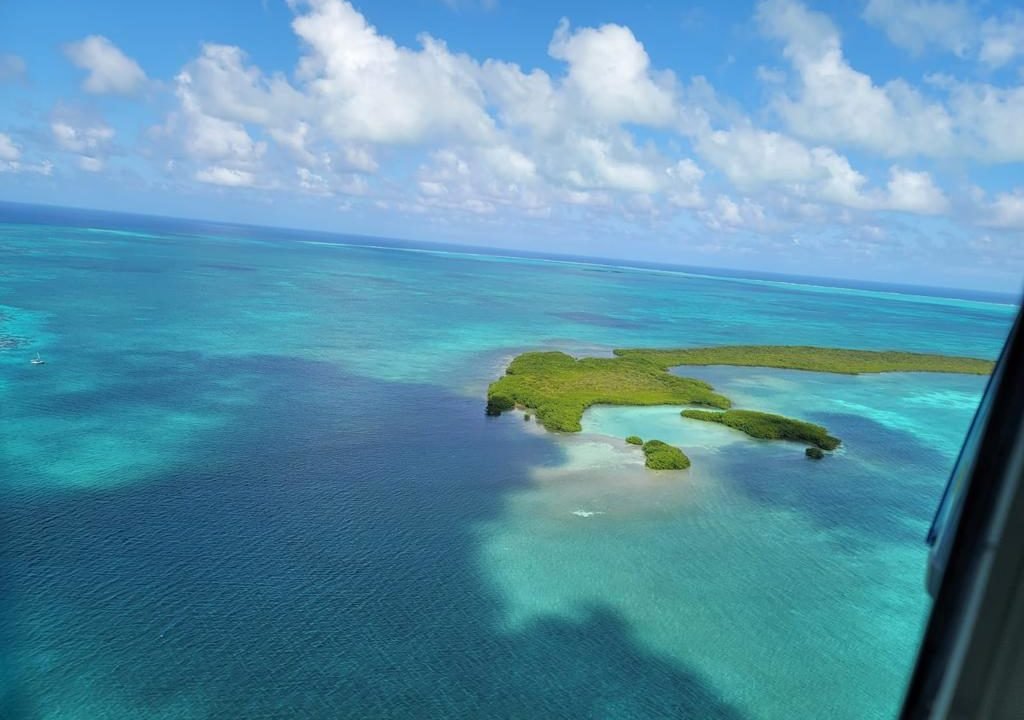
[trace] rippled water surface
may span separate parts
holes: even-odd
[[[552,436],[517,414],[484,418],[484,389],[516,352],[537,347],[605,355],[612,347],[766,343],[902,349],[995,357],[1014,308],[985,302],[444,252],[365,247],[307,234],[125,219],[102,222],[57,212],[0,224],[0,649],[0,717],[39,719],[369,717],[840,719],[891,718],[898,704],[925,614],[923,535],[985,382],[981,377],[916,374],[845,376],[744,368],[686,368],[742,405],[795,415],[827,425],[845,444],[822,463],[806,461],[800,445],[759,443],[724,427],[680,419],[677,408],[595,408],[578,436]],[[678,443],[694,461],[686,473],[652,473],[622,437],[633,433]]]

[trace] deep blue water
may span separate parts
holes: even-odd
[[[427,251],[421,246],[367,247],[316,234],[6,207],[0,234],[0,558],[3,567],[0,706],[4,718],[548,717],[889,718],[897,707],[925,613],[923,535],[984,384],[984,378],[917,374],[851,377],[739,368],[690,369],[742,404],[821,421],[844,440],[844,450],[819,465],[802,460],[800,447],[752,442],[728,430],[682,421],[673,408],[602,408],[588,413],[580,436],[555,437],[516,416],[484,418],[482,394],[513,354],[532,347],[606,354],[613,347],[734,343],[814,344],[996,356],[1014,308],[980,300],[561,262]],[[652,474],[617,438],[633,429],[681,444],[695,463],[681,478]],[[47,365],[27,363],[39,351]]]

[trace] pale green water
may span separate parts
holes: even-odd
[[[730,428],[680,418],[678,408],[595,408],[586,413],[583,430],[600,436],[566,440],[572,449],[566,466],[536,471],[536,484],[509,500],[506,520],[486,528],[485,564],[511,600],[506,619],[513,628],[553,614],[569,619],[582,616],[590,605],[610,603],[631,623],[643,644],[692,667],[703,668],[749,717],[853,717],[873,706],[880,717],[895,713],[894,675],[904,673],[928,605],[923,597],[923,538],[929,518],[898,511],[934,494],[938,481],[954,458],[982,382],[977,378],[899,374],[855,377],[737,368],[685,368],[679,372],[706,379],[740,405],[819,420],[846,440],[838,454],[819,464],[802,459],[803,445],[757,442]],[[640,449],[598,437],[622,438],[633,433],[683,446],[694,463],[681,482],[643,469]],[[876,651],[864,656],[855,649],[870,645]],[[924,447],[944,450],[928,458]],[[880,433],[892,444],[878,443]],[[888,708],[877,700],[889,696]]]

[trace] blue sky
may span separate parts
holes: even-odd
[[[943,0],[869,0],[849,3],[759,2],[514,2],[510,0],[406,0],[402,2],[321,0],[148,3],[111,0],[104,2],[5,2],[0,12],[0,199],[661,262],[996,290],[1019,290],[1024,271],[1024,14],[1012,3]]]

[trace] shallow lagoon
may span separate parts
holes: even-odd
[[[845,440],[840,450],[819,463],[806,460],[800,443],[757,441],[726,427],[682,419],[675,407],[597,407],[586,411],[583,436],[564,439],[569,460],[557,469],[538,469],[534,486],[514,497],[504,522],[491,526],[486,560],[509,598],[508,621],[516,627],[553,614],[574,619],[596,602],[609,603],[630,622],[645,645],[685,665],[709,668],[727,696],[749,717],[890,717],[899,701],[898,675],[912,657],[927,604],[922,590],[925,534],[939,478],[948,470],[971,413],[964,413],[984,387],[985,378],[914,374],[839,376],[770,369],[716,368],[681,368],[682,373],[704,379],[738,402],[824,422]],[[694,461],[689,472],[659,473],[643,469],[641,452],[620,440],[632,433],[680,445]],[[586,518],[572,515],[574,508],[596,513]],[[922,412],[937,422],[922,423]]]

